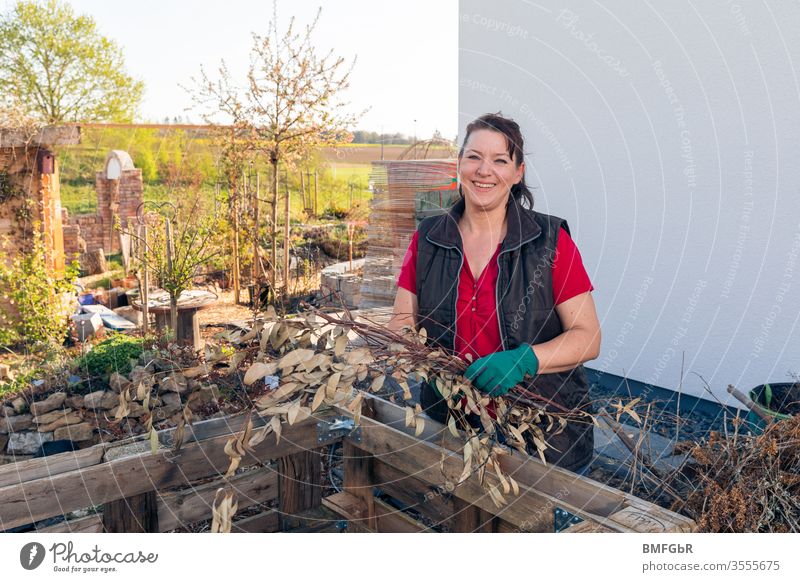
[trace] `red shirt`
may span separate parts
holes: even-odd
[[[455,346],[456,355],[466,360],[466,354],[471,354],[473,360],[498,351],[502,349],[499,327],[496,310],[495,291],[498,274],[497,256],[500,250],[500,244],[476,282],[465,256],[459,278]],[[552,270],[553,294],[556,305],[578,295],[594,289],[585,270],[579,251],[568,233],[562,228],[559,233]],[[401,287],[416,294],[416,275],[418,232],[415,232],[405,255],[397,283]]]

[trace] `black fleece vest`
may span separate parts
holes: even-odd
[[[569,231],[566,220],[525,209],[511,196],[507,209],[507,232],[497,259],[499,270],[495,294],[499,327],[504,351],[515,348],[523,343],[536,344],[551,340],[564,332],[553,304],[552,269],[559,228]],[[463,250],[458,221],[464,211],[465,204],[462,198],[446,214],[424,219],[419,226],[416,283],[418,306],[418,325],[426,330],[428,338],[444,348],[453,351],[456,328],[456,304],[460,271],[463,265]],[[592,423],[583,422],[568,422],[564,431],[557,435],[545,432],[546,441],[550,447],[545,453],[546,461],[574,470],[585,465],[591,460],[594,444]],[[568,409],[580,408],[589,412],[588,385],[582,365],[569,371],[538,375],[528,384],[531,390]]]

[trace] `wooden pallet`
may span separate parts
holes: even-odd
[[[693,521],[623,492],[518,453],[502,457],[502,468],[520,484],[521,494],[497,509],[475,475],[453,489],[463,469],[460,443],[443,426],[428,419],[424,433],[417,439],[405,425],[404,408],[369,395],[357,430],[320,437],[320,429],[336,418],[353,419],[346,409],[330,410],[284,429],[279,444],[270,434],[242,462],[242,467],[255,466],[226,480],[222,478],[230,462],[223,449],[228,439],[241,430],[250,416],[243,414],[200,422],[188,431],[179,454],[172,453],[174,429],[159,432],[160,449],[152,455],[148,441],[141,437],[0,467],[0,530],[6,530],[92,507],[93,514],[36,530],[50,532],[158,532],[209,519],[216,490],[223,485],[236,491],[240,514],[250,507],[251,516],[235,522],[232,531],[337,531],[333,522],[346,521],[348,531],[385,532],[427,532],[437,530],[460,532],[554,532],[554,513],[557,507],[584,519],[566,532],[687,532],[696,529]],[[343,446],[343,491],[323,498],[322,461],[332,444]],[[254,426],[263,426],[266,420],[253,414]]]
[[[501,467],[520,484],[520,497],[509,497],[507,506],[497,508],[474,475],[459,487],[442,486],[446,483],[456,483],[462,471],[461,442],[450,435],[446,427],[427,419],[424,433],[417,439],[405,424],[405,414],[402,408],[379,398],[369,397],[367,411],[362,417],[358,443],[345,437],[345,494],[326,501],[331,509],[339,508],[342,516],[366,531],[398,531],[396,521],[388,521],[387,513],[398,513],[376,502],[372,493],[375,486],[424,517],[427,523],[417,522],[416,531],[430,530],[433,525],[442,526],[451,531],[555,532],[554,511],[559,508],[582,518],[583,522],[564,530],[570,532],[593,531],[634,532],[690,532],[697,528],[692,520],[600,483],[554,466],[546,466],[537,459],[517,453],[501,457]],[[350,416],[343,408],[339,414]],[[405,525],[402,531],[415,529]]]

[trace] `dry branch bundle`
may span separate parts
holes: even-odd
[[[736,429],[733,435],[722,435],[713,431],[707,442],[693,445],[689,451],[691,462],[682,472],[690,473],[696,486],[676,508],[696,520],[702,532],[800,532],[800,416],[769,424],[761,435],[739,435],[740,419],[735,420]]]
[[[231,476],[254,439],[262,440],[273,431],[280,440],[282,422],[293,424],[303,420],[324,407],[343,407],[350,411],[358,425],[365,393],[381,392],[388,377],[392,377],[403,391],[396,399],[406,407],[406,424],[420,437],[426,428],[421,406],[413,400],[410,382],[427,382],[435,387],[449,405],[448,432],[462,443],[463,471],[456,486],[475,473],[498,508],[506,503],[505,495],[519,494],[519,485],[500,468],[499,456],[510,453],[509,446],[525,454],[537,454],[545,461],[544,452],[548,447],[545,434],[559,434],[568,421],[596,422],[592,415],[580,410],[567,410],[520,385],[503,397],[493,398],[478,391],[463,375],[466,365],[462,360],[426,343],[425,334],[409,330],[399,333],[365,320],[356,321],[347,310],[341,318],[315,310],[299,317],[279,319],[271,309],[266,322],[258,321],[249,332],[228,334],[227,339],[238,345],[240,350],[258,352],[244,373],[244,384],[249,385],[265,381],[265,377],[279,376],[278,387],[254,400],[253,409],[263,416],[272,416],[263,429],[253,432],[252,427],[230,441],[225,449],[232,462],[226,476]],[[351,341],[355,333],[362,341]]]

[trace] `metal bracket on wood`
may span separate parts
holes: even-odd
[[[554,510],[554,533],[559,533],[572,525],[585,521],[578,516],[561,508],[557,507]]]
[[[345,437],[350,438],[354,443],[361,443],[361,426],[355,426],[353,419],[345,417],[335,417],[332,421],[320,420],[317,424],[317,443],[321,445]]]

